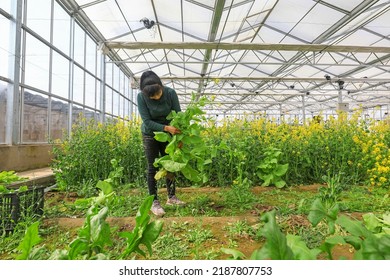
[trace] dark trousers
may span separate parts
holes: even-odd
[[[157,190],[157,182],[154,177],[158,170],[153,164],[156,158],[158,158],[161,156],[166,155],[165,149],[168,144],[168,142],[163,143],[156,140],[153,136],[145,135],[143,133],[143,144],[147,161],[147,178],[148,188],[149,194],[154,196],[156,201],[158,199]],[[170,198],[175,195],[175,189],[174,178],[172,179],[166,178],[166,182],[168,197]]]

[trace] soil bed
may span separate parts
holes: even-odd
[[[259,231],[264,224],[261,220],[262,214],[275,209],[277,216],[277,223],[284,234],[299,235],[309,248],[319,247],[327,232],[327,228],[320,224],[315,229],[308,220],[307,216],[311,204],[318,195],[318,189],[324,185],[317,185],[299,186],[282,189],[256,186],[251,189],[257,200],[248,207],[239,210],[227,202],[225,195],[229,188],[204,187],[177,188],[178,197],[189,203],[183,208],[165,207],[167,214],[160,219],[164,222],[163,230],[153,247],[153,255],[146,258],[153,259],[227,259],[232,256],[222,253],[221,248],[228,248],[240,251],[249,259],[254,251],[260,248],[265,241]],[[68,248],[69,244],[77,235],[78,230],[83,226],[86,208],[77,207],[77,200],[81,198],[76,193],[48,192],[45,196],[45,215],[42,220],[40,229],[44,245],[50,250]],[[354,219],[361,220],[363,214],[367,212],[382,213],[386,211],[389,198],[380,194],[368,192],[360,187],[356,187],[343,194],[346,199],[340,201],[343,206],[342,213]],[[130,231],[135,227],[135,215],[140,204],[146,196],[145,189],[129,189],[124,193],[120,194],[124,202],[115,207],[124,207],[107,219],[113,233],[117,232]],[[352,259],[354,251],[350,245],[337,245],[333,250],[333,259]],[[0,244],[0,259],[12,259],[12,246]],[[163,207],[166,197],[166,189],[160,189],[159,193]],[[111,251],[120,252],[124,246],[123,241]],[[354,196],[358,197],[360,204],[356,204]],[[326,259],[326,255],[320,255],[319,259]],[[144,258],[138,254],[135,259]],[[365,199],[360,198],[362,194],[366,195]],[[18,247],[15,240],[14,248]],[[129,198],[130,202],[124,200]]]

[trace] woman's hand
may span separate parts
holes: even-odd
[[[173,126],[164,126],[164,131],[168,132],[173,135],[178,134],[182,133],[181,132],[179,129]]]

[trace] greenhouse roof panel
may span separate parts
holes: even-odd
[[[336,109],[340,92],[353,105],[369,100],[370,105],[380,98],[369,96],[372,92],[386,96],[390,87],[390,3],[385,0],[351,0],[347,1],[325,0],[320,1],[304,0],[155,0],[148,1],[124,0],[89,1],[81,0],[58,0],[83,23],[96,42],[104,45],[112,62],[124,66],[136,85],[142,72],[151,69],[164,78],[163,82],[176,89],[185,109],[192,93],[199,95],[215,95],[218,103],[209,108],[209,112],[225,114],[238,114],[277,110],[282,105],[292,111],[302,110],[302,106],[307,106],[311,110]],[[306,105],[302,105],[302,98],[307,100]],[[362,99],[353,99],[352,93]],[[339,81],[345,82],[340,90]],[[278,104],[264,104],[271,101]]]

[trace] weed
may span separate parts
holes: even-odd
[[[190,254],[189,248],[186,241],[180,237],[171,232],[167,232],[159,237],[153,245],[153,249],[154,253],[152,259],[170,260],[187,259]]]
[[[246,220],[239,220],[239,221],[229,224],[224,228],[227,230],[229,238],[253,238],[256,236],[256,232],[254,228],[250,226]]]

